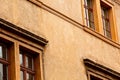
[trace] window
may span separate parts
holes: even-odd
[[[84,19],[83,17],[84,21],[83,19],[84,23],[84,25],[90,29],[92,29],[92,30],[101,34],[105,36],[104,37],[108,39],[113,41],[118,42],[118,36],[117,34],[116,23],[114,9],[114,5],[110,2],[107,0],[83,0],[84,4],[83,2],[84,5],[83,14]]]
[[[111,7],[106,4],[105,5],[102,1],[101,3],[101,7],[102,21],[103,27],[104,35],[107,37],[111,39],[112,38],[111,33],[110,21],[109,16],[109,11]]]
[[[93,0],[84,0],[85,5],[84,3],[85,13],[85,15],[86,25],[92,29],[94,30],[95,28],[94,22],[94,18],[93,14],[94,16],[93,11]]]
[[[34,64],[34,55],[29,52],[28,52],[24,50],[20,50],[20,66],[21,72],[20,70],[21,78],[20,76],[21,80],[34,80],[35,71],[33,70],[35,69]]]
[[[8,80],[8,64],[9,66],[8,57],[8,49],[6,44],[2,43],[0,43],[0,80]]]
[[[88,80],[119,80],[120,78],[120,73],[117,73],[117,72],[110,69],[104,66],[94,62],[88,59],[84,59],[84,62],[86,70]]]
[[[43,38],[36,35],[17,26],[10,23],[0,18],[0,80],[32,80],[43,80],[43,75],[42,71],[43,67],[42,66],[42,54],[44,50],[44,46],[46,45],[47,41]]]

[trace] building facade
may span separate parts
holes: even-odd
[[[1,5],[0,6],[0,64],[0,80],[120,80],[120,26],[119,28],[120,22],[120,0],[0,0]]]

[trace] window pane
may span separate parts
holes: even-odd
[[[95,28],[94,23],[91,22],[90,24],[90,28],[94,30]]]
[[[7,77],[8,77],[7,74],[8,76],[7,71],[7,66],[0,63],[0,80],[8,80]]]
[[[23,77],[23,71],[20,71],[20,80],[24,80]]]
[[[102,18],[103,25],[104,35],[110,39],[111,39],[111,31],[109,19],[109,11],[107,10],[110,10],[106,8],[101,6]]]
[[[24,55],[20,54],[20,65],[23,65],[23,56]]]
[[[106,24],[106,30],[110,31],[110,26],[109,21],[106,21],[105,26]]]
[[[27,80],[34,80],[34,76],[31,74],[27,73]]]
[[[0,43],[0,58],[8,59],[7,58],[7,47],[6,46],[2,44],[2,46]]]
[[[93,12],[90,12],[89,10],[89,20],[93,22],[94,22]]]
[[[26,67],[32,69],[33,69],[33,58],[29,56],[26,56]]]
[[[92,0],[86,0],[87,4],[88,7],[91,8],[93,7]]]
[[[2,47],[2,46],[0,46],[0,58],[2,58],[2,52],[3,54]]]
[[[84,0],[85,4],[85,13],[86,25],[94,30],[95,30],[94,21],[93,6],[93,0]]]
[[[106,36],[109,38],[111,38],[111,33],[107,31],[106,32]]]

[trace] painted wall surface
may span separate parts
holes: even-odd
[[[87,78],[84,65],[83,63],[83,59],[87,58],[92,60],[118,72],[120,72],[120,50],[117,48],[105,42],[90,34],[85,32],[83,29],[79,28],[55,15],[50,13],[47,11],[42,9],[26,0],[0,0],[1,5],[0,6],[1,7],[0,12],[0,18],[2,18],[12,23],[21,27],[22,28],[32,32],[47,39],[49,42],[46,47],[44,53],[44,71],[45,80],[87,80]],[[40,0],[44,3],[48,5],[66,15],[82,24],[82,15],[81,4],[81,0]],[[120,22],[119,18],[120,14],[120,5],[114,3],[115,8],[117,25],[119,37],[119,41],[120,39],[120,26],[119,28]]]

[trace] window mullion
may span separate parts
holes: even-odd
[[[26,67],[26,59],[25,54],[21,54],[23,55],[23,67]]]
[[[23,79],[26,80],[27,80],[27,71],[23,71]]]
[[[9,60],[10,58],[9,62],[11,63],[9,68],[10,74],[9,72],[10,78],[10,80],[20,80],[20,78],[17,78],[21,76],[17,73],[20,73],[20,66],[18,65],[20,65],[19,61],[20,63],[19,58],[19,43],[15,42],[14,41],[13,45],[10,46],[9,54],[10,52],[9,57],[10,57]]]
[[[5,60],[0,58],[0,63],[7,64],[9,64],[9,62]]]

